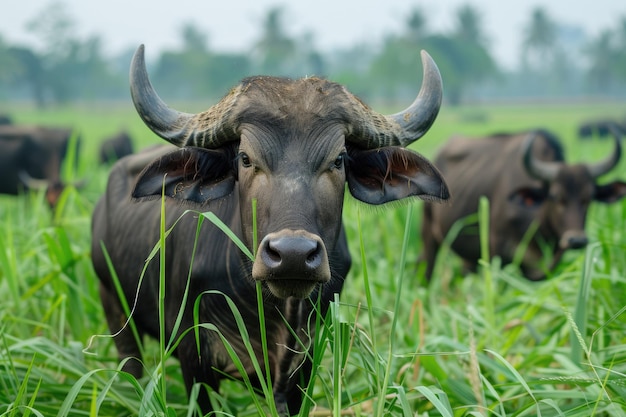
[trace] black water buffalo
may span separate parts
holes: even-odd
[[[311,370],[311,349],[316,314],[325,314],[334,294],[340,292],[351,263],[341,218],[346,185],[353,197],[370,204],[381,204],[412,196],[443,200],[448,198],[446,183],[431,163],[417,153],[403,148],[423,135],[434,121],[441,103],[442,86],[439,71],[429,56],[423,51],[424,80],[417,99],[407,110],[387,116],[374,112],[340,85],[314,77],[295,80],[264,76],[246,78],[210,109],[200,114],[181,113],[167,107],[152,88],[145,69],[143,45],[139,48],[131,65],[131,94],[139,115],[153,132],[180,148],[158,147],[122,159],[112,168],[107,189],[93,213],[92,262],[101,281],[101,297],[110,328],[121,358],[141,358],[138,346],[129,327],[121,328],[126,319],[115,289],[102,247],[106,248],[119,279],[139,334],[158,337],[159,262],[150,262],[138,289],[144,262],[159,239],[161,195],[165,192],[165,221],[168,228],[182,216],[165,241],[165,340],[182,337],[175,353],[179,359],[188,391],[198,382],[217,390],[222,377],[248,375],[255,386],[261,386],[225,298],[231,298],[244,318],[249,339],[259,363],[263,365],[256,290],[256,282],[262,286],[271,381],[277,407],[282,415],[298,413]],[[247,258],[223,232],[205,220],[195,242],[198,216],[184,211],[213,212],[251,249],[257,247],[254,259]],[[236,368],[217,332],[201,328],[198,341],[192,332],[182,333],[194,326],[193,305],[199,299],[198,322],[214,325],[242,359],[245,370]],[[201,388],[198,401],[204,414],[212,409],[207,392]],[[141,364],[131,359],[123,368],[137,376],[141,374]],[[175,326],[179,309],[183,313],[179,328]],[[256,230],[253,226],[253,203],[256,208]]]
[[[112,163],[124,157],[133,153],[133,144],[130,135],[125,131],[121,131],[118,133],[103,140],[100,146],[99,153],[99,159],[101,163],[106,164]]]
[[[59,127],[16,125],[0,125],[0,193],[16,195],[21,192],[30,189],[46,189],[46,200],[53,208],[65,186],[61,179],[61,167],[67,153],[69,141],[72,134],[72,129]]]
[[[621,155],[620,137],[615,136],[615,149],[606,160],[593,164],[567,164],[564,160],[562,147],[555,135],[543,130],[525,133],[496,135],[481,139],[457,137],[449,141],[438,154],[435,163],[447,180],[453,198],[450,205],[440,207],[425,202],[422,229],[424,249],[421,259],[426,261],[426,278],[431,277],[438,249],[455,222],[477,212],[480,196],[486,196],[490,204],[489,249],[491,256],[499,256],[504,264],[514,261],[516,250],[534,221],[537,226],[537,231],[524,253],[520,266],[525,276],[533,281],[545,278],[546,271],[555,266],[566,249],[584,247],[588,240],[584,230],[587,209],[591,201],[610,203],[618,200],[626,195],[626,184],[618,181],[603,185],[596,184],[597,178],[616,167]],[[480,256],[479,235],[475,224],[466,224],[450,246],[465,262],[474,271]],[[553,251],[552,265],[541,265],[543,246]]]
[[[614,119],[599,119],[597,120],[592,120],[584,122],[579,125],[578,132],[579,138],[583,139],[587,139],[595,135],[596,135],[602,138],[610,136],[612,131],[618,130],[622,135],[626,134],[626,123],[621,123]]]

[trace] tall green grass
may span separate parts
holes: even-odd
[[[503,266],[485,257],[480,273],[463,276],[461,263],[450,251],[442,251],[432,283],[425,285],[416,261],[420,248],[421,203],[372,209],[347,199],[343,217],[354,263],[343,291],[317,325],[313,375],[307,389],[303,415],[416,416],[621,416],[626,415],[626,203],[591,206],[587,227],[592,242],[586,250],[570,252],[547,281],[532,283],[521,277],[514,265]],[[68,188],[56,213],[50,213],[41,194],[0,197],[0,415],[67,416],[190,415],[195,406],[194,397],[188,400],[177,361],[170,356],[177,341],[146,341],[143,352],[147,374],[138,381],[122,371],[111,338],[93,336],[108,334],[90,258],[90,216],[94,203],[105,188],[107,169],[96,167],[97,140],[126,123],[140,146],[159,142],[143,128],[130,109],[92,112],[76,109],[38,113],[25,109],[16,120],[77,125],[82,134],[81,161],[76,171],[64,170],[64,176],[87,180],[84,189]],[[582,143],[573,138],[579,120],[608,112],[623,117],[625,106],[511,106],[444,109],[429,135],[411,147],[431,157],[442,140],[455,133],[479,134],[539,126],[549,127],[564,137],[568,160],[600,160],[611,144],[598,140]],[[220,392],[210,395],[219,415],[253,416],[276,413],[269,395],[253,394],[247,382],[225,381]],[[480,125],[464,117],[467,113],[483,112],[488,122]],[[625,161],[609,177],[626,178]],[[168,246],[163,238],[155,252]],[[217,221],[207,213],[203,221]]]

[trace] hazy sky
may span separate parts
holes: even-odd
[[[521,40],[520,35],[530,18],[531,11],[540,4],[556,22],[582,27],[587,35],[594,36],[604,29],[617,27],[618,18],[626,16],[626,0],[433,0],[429,1],[417,0],[300,0],[291,2],[276,0],[191,0],[157,1],[112,0],[102,1],[75,0],[60,0],[76,22],[78,35],[99,35],[103,40],[106,53],[113,53],[144,43],[149,58],[163,48],[180,46],[180,29],[184,23],[191,22],[208,34],[210,48],[220,50],[234,49],[242,52],[248,50],[259,35],[260,25],[269,6],[283,6],[285,29],[292,37],[312,31],[317,48],[324,50],[352,45],[361,40],[369,41],[382,39],[382,35],[404,31],[408,12],[415,6],[420,7],[428,18],[428,28],[436,32],[449,31],[454,25],[454,15],[460,5],[471,4],[482,13],[483,25],[496,58],[501,64],[512,65],[517,62]],[[0,34],[7,43],[21,43],[36,46],[36,38],[26,30],[26,23],[40,14],[54,0],[16,0],[4,5],[0,19]]]

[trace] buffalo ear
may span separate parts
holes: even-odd
[[[349,147],[347,169],[346,175],[349,191],[355,198],[366,203],[377,205],[413,196],[431,200],[446,200],[449,196],[448,188],[441,174],[429,161],[420,155],[404,148],[396,147],[387,147],[371,150],[363,150]]]
[[[626,183],[620,181],[616,181],[611,183],[603,185],[597,185],[594,200],[605,203],[612,203],[617,201],[626,196]]]
[[[509,197],[509,201],[512,203],[525,208],[535,208],[542,204],[546,200],[547,194],[545,190],[541,188],[527,187],[523,187],[514,191]]]
[[[190,147],[184,147],[167,154],[150,163],[139,175],[132,194],[133,198],[160,197],[164,189],[165,196],[180,200],[189,201],[200,204],[224,197],[233,191],[236,180],[236,175],[233,162],[234,154],[229,148],[222,148],[214,150]]]

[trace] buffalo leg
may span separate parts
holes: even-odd
[[[422,253],[418,260],[418,263],[426,262],[425,277],[428,282],[431,280],[435,265],[437,253],[440,246],[435,237],[431,229],[432,221],[432,217],[431,208],[429,203],[424,203],[423,208],[423,215],[421,235],[422,237]]]
[[[114,338],[114,342],[118,351],[119,361],[130,358],[124,365],[122,370],[131,374],[136,378],[140,378],[143,372],[142,359],[139,347],[131,329],[127,321],[127,316],[124,312],[117,295],[100,283],[100,294],[109,329]]]
[[[296,415],[299,413],[303,400],[303,392],[309,382],[312,370],[312,362],[307,359],[302,366],[299,373],[299,380],[300,384],[293,384],[290,391],[287,394],[287,401],[288,415]]]
[[[218,391],[219,387],[219,382],[215,377],[213,372],[211,363],[207,362],[210,355],[203,355],[203,362],[201,363],[199,358],[194,335],[192,331],[191,334],[186,335],[177,349],[177,355],[180,360],[182,373],[188,395],[191,397],[193,385],[199,383],[208,385],[208,387],[202,385],[199,390],[196,401],[203,415],[210,413],[213,409],[211,405],[208,390]],[[209,341],[203,340],[202,331],[200,333],[200,346],[207,346]]]

